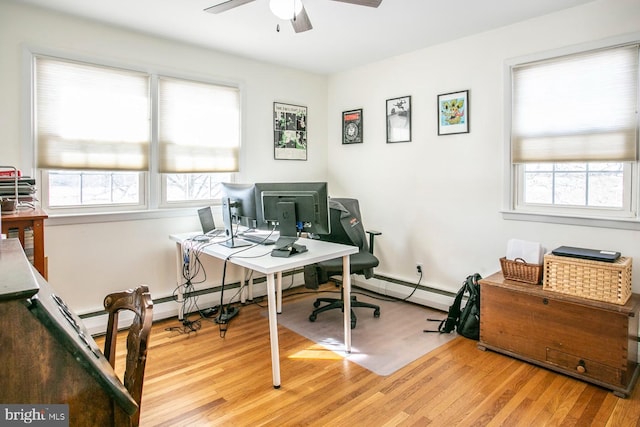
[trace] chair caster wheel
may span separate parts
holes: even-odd
[[[309,321],[311,322],[315,322],[317,318],[318,317],[314,314],[311,314],[309,317]]]
[[[316,309],[317,308],[320,306],[320,302],[316,300],[317,301],[314,301],[313,305]]]
[[[375,309],[373,314],[375,318],[379,318],[380,316],[380,311],[379,309]]]
[[[357,322],[353,320],[351,322],[351,329],[353,329],[357,326],[356,325]]]

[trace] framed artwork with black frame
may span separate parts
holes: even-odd
[[[363,143],[363,109],[356,109],[354,110],[344,111],[342,114],[342,144],[350,144]]]
[[[274,158],[277,160],[307,160],[307,107],[276,102],[274,102],[273,107],[274,129]]]
[[[438,135],[445,135],[465,133],[470,133],[469,120],[469,90],[465,90],[439,95],[437,96],[438,110]]]
[[[386,119],[387,143],[406,142],[411,142],[411,96],[405,96],[386,100]]]

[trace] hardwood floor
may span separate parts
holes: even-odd
[[[640,426],[640,386],[636,386],[631,398],[621,400],[608,391],[496,353],[477,350],[475,341],[460,337],[424,356],[388,377],[381,377],[324,349],[283,327],[279,327],[282,387],[277,390],[272,387],[268,322],[256,304],[241,307],[239,315],[231,321],[226,335],[222,338],[217,324],[203,319],[198,333],[184,334],[166,329],[183,325],[175,318],[154,323],[146,370],[141,412],[141,426],[329,426],[476,426],[493,425],[516,426],[567,425],[584,426]],[[118,342],[118,370],[122,367],[127,344]],[[102,346],[101,337],[95,340]]]

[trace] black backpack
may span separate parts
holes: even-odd
[[[455,329],[461,335],[468,338],[478,340],[480,333],[480,287],[478,281],[483,278],[477,273],[467,277],[462,286],[455,297],[454,302],[449,308],[448,317],[440,323],[438,330],[442,333],[450,333]],[[461,309],[462,300],[465,294],[468,294],[467,304]]]

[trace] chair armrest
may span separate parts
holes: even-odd
[[[381,232],[373,230],[365,230],[367,231],[365,232],[369,234],[369,252],[373,254],[374,250],[374,240],[375,236],[383,234]]]

